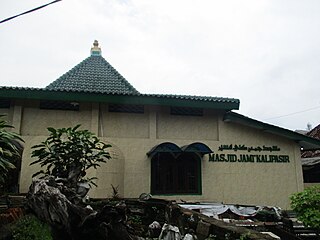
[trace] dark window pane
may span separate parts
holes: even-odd
[[[303,174],[304,182],[307,183],[320,183],[320,164],[318,164],[319,165],[315,165],[313,168],[306,170],[307,169],[303,169]]]
[[[184,153],[177,157],[169,153],[158,153],[152,158],[151,167],[151,192],[154,194],[199,194],[201,191],[201,187],[200,160],[199,156],[194,153]]]

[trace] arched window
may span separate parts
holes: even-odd
[[[174,154],[171,152],[156,152],[151,159],[151,194],[201,194],[201,159],[198,153],[191,152],[182,152],[178,154]]]
[[[203,143],[199,142],[192,143],[186,146],[180,147],[173,143],[169,142],[164,142],[152,148],[147,154],[151,160],[151,194],[202,194],[201,179],[201,159],[205,154],[214,153],[208,146]]]

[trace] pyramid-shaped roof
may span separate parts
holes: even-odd
[[[75,91],[84,92],[101,93],[124,94],[139,94],[139,92],[115,69],[101,56],[101,50],[98,46],[98,42],[94,41],[94,46],[91,50],[91,55],[66,73],[50,84],[44,89],[50,90],[63,91]]]

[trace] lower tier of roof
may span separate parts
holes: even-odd
[[[224,119],[222,119],[226,122],[230,122],[240,124],[246,126],[279,136],[292,140],[299,144],[303,150],[309,150],[320,149],[320,140],[310,137],[304,135],[290,130],[269,124],[250,118],[233,112],[229,112],[224,115]]]
[[[44,89],[34,88],[1,87],[0,88],[0,97],[3,98],[29,99],[40,100],[51,100],[89,102],[105,102],[119,104],[132,104],[155,105],[202,108],[225,110],[238,110],[240,102],[238,99],[229,98],[213,97],[200,96],[180,95],[145,94],[120,94],[116,92],[105,93],[101,93],[78,91],[60,91]]]

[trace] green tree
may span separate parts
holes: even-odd
[[[297,193],[293,194],[290,199],[291,201],[291,205],[292,209],[296,212],[298,219],[303,222],[304,225],[309,226],[316,229],[319,234],[320,228],[320,186],[313,186],[308,188],[307,187],[304,191]]]
[[[7,178],[7,176],[10,170],[15,168],[15,162],[20,156],[21,158],[21,152],[19,149],[20,144],[19,141],[23,143],[23,141],[19,135],[13,132],[9,131],[6,130],[14,127],[10,125],[3,119],[1,119],[5,116],[1,115],[0,116],[0,185],[1,189],[2,187],[5,182]]]
[[[67,180],[67,184],[71,187],[75,186],[78,182],[88,182],[94,185],[93,178],[89,179],[85,177],[87,169],[100,167],[100,163],[104,163],[111,157],[107,149],[111,146],[102,142],[92,133],[87,130],[79,130],[80,124],[72,128],[60,128],[62,129],[47,128],[50,133],[48,138],[40,144],[32,147],[32,157],[38,158],[29,165],[40,164],[41,167],[45,167],[45,170],[41,170],[33,175],[33,177],[40,174],[44,177],[49,175]]]

